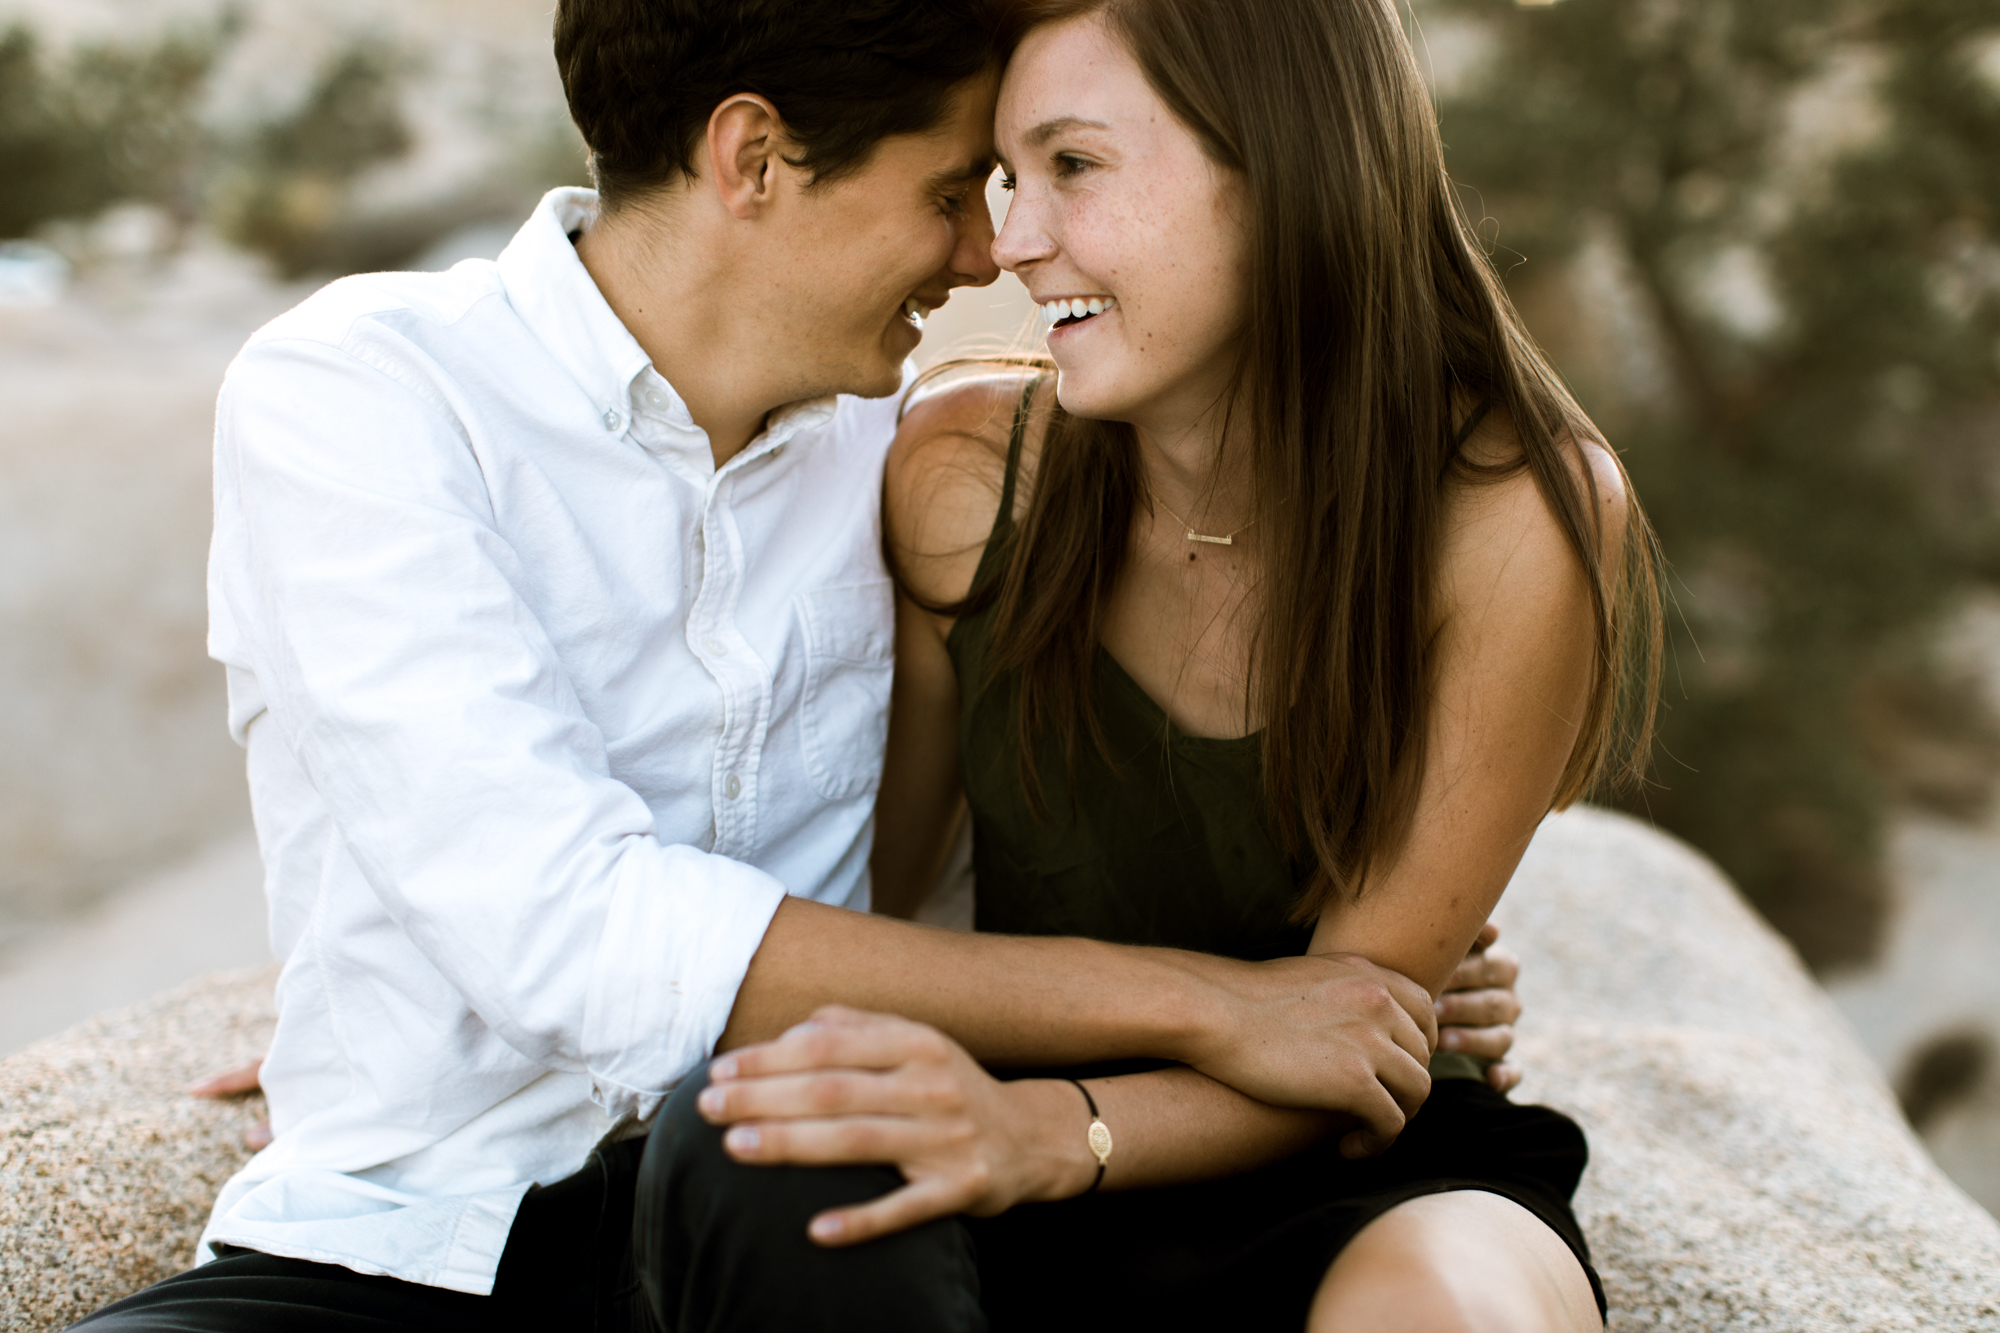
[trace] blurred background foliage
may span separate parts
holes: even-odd
[[[1881,938],[1889,900],[1882,865],[1884,829],[1898,807],[1978,820],[1991,809],[2000,733],[1971,674],[1938,653],[1941,631],[1969,593],[2000,578],[2000,1],[1987,0],[1429,0],[1416,11],[1436,69],[1449,166],[1479,216],[1522,311],[1626,462],[1672,564],[1673,630],[1652,784],[1622,800],[1711,853],[1819,971],[1868,962]]]
[[[0,34],[0,239],[26,235],[49,220],[90,217],[119,202],[154,202],[182,221],[191,221],[201,206],[201,170],[209,145],[198,118],[203,92],[229,28],[224,26],[172,34],[136,50],[93,42],[56,59],[47,58],[31,29],[17,25]]]
[[[54,223],[85,221],[120,203],[158,207],[182,231],[201,224],[231,243],[268,256],[280,278],[391,268],[468,221],[519,216],[543,188],[586,182],[581,145],[563,124],[541,127],[486,181],[396,210],[356,208],[355,186],[366,172],[408,155],[415,141],[403,107],[409,85],[424,73],[421,58],[375,36],[358,36],[325,58],[294,104],[245,125],[222,128],[210,111],[212,81],[243,25],[228,11],[211,24],[188,26],[131,46],[94,39],[59,53],[44,50],[25,24],[0,33],[0,239],[32,235]]]
[[[326,63],[296,111],[254,130],[228,154],[212,196],[220,232],[233,241],[272,256],[286,275],[328,267],[328,240],[346,188],[366,167],[404,155],[413,141],[400,109],[398,81],[404,65],[388,47],[366,40],[343,51]]]

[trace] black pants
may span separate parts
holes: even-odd
[[[815,1212],[880,1196],[902,1183],[893,1169],[749,1167],[732,1162],[693,1105],[703,1080],[691,1079],[668,1100],[649,1139],[601,1149],[578,1175],[528,1193],[509,1238],[492,1297],[475,1297],[242,1250],[161,1283],[83,1322],[94,1333],[167,1330],[208,1333],[271,1329],[312,1333],[387,1333],[391,1330],[601,1330],[605,1333],[1063,1333],[1124,1328],[1298,1332],[1322,1275],[1342,1246],[1373,1219],[1410,1198],[1461,1188],[1499,1193],[1530,1209],[1572,1246],[1604,1301],[1568,1200],[1586,1161],[1584,1138],[1571,1120],[1543,1107],[1515,1106],[1479,1083],[1441,1081],[1389,1153],[1367,1162],[1345,1162],[1331,1142],[1264,1171],[1217,1182],[1019,1207],[996,1219],[945,1219],[858,1247],[830,1251],[810,1244],[804,1229]]]
[[[984,1333],[972,1244],[965,1227],[951,1218],[851,1249],[828,1251],[808,1242],[805,1224],[819,1210],[877,1197],[902,1183],[893,1168],[746,1168],[722,1153],[719,1132],[698,1117],[693,1101],[706,1079],[690,1078],[670,1098],[648,1139],[603,1147],[577,1175],[529,1192],[511,1230],[491,1297],[480,1297],[239,1249],[115,1304],[75,1326],[93,1333],[237,1333],[388,1333],[392,1330],[644,1333],[857,1333]]]

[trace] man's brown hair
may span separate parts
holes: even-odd
[[[692,172],[709,117],[722,100],[745,91],[764,97],[776,107],[795,149],[789,160],[823,182],[860,167],[883,137],[925,131],[943,121],[954,87],[996,65],[1002,52],[999,7],[990,0],[559,0],[555,20],[555,54],[573,118],[592,154],[593,174],[609,211]]]

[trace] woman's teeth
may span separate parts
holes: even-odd
[[[1054,326],[1062,324],[1066,321],[1076,321],[1100,314],[1115,305],[1115,298],[1101,297],[1084,298],[1066,298],[1043,303],[1040,309],[1043,322],[1047,325]]]
[[[905,317],[917,330],[922,331],[924,327],[926,315],[923,306],[914,298],[908,298],[903,304],[903,313]]]

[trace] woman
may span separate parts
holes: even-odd
[[[1644,523],[1619,467],[1517,323],[1446,180],[1432,110],[1393,9],[1377,0],[1219,5],[1215,0],[1041,0],[1000,92],[997,142],[1015,199],[994,252],[1043,305],[1055,373],[990,377],[924,397],[909,411],[887,472],[887,541],[904,587],[890,761],[880,808],[878,895],[907,898],[936,871],[962,790],[973,809],[980,929],[1088,935],[1258,957],[1302,950],[1359,953],[1440,992],[1498,898],[1538,821],[1606,775],[1620,734],[1644,753],[1657,618]],[[1387,1151],[1324,1110],[1267,1107],[1185,1069],[1092,1071],[1000,1084],[940,1037],[894,1019],[832,1012],[805,1033],[719,1061],[702,1105],[739,1162],[894,1161],[908,1183],[883,1201],[826,1211],[812,1226],[822,1243],[854,1242],[949,1211],[972,1213],[984,1307],[998,1327],[1205,1326],[1380,1329],[1597,1328],[1603,1300],[1567,1201],[1582,1165],[1581,1133],[1553,1111],[1511,1105],[1474,1080],[1437,1079],[1421,1112]],[[813,1068],[830,1116],[786,1097]]]

